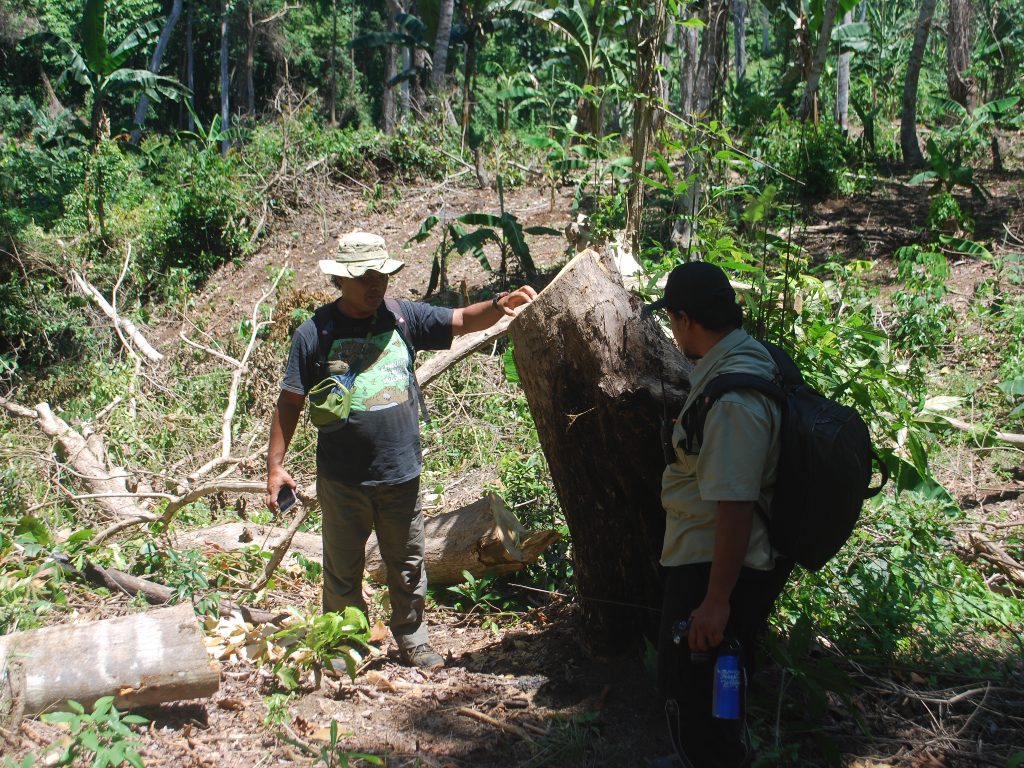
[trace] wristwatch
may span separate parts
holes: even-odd
[[[509,293],[508,291],[504,291],[496,294],[492,297],[492,306],[496,309],[504,311],[504,307],[500,303],[500,299],[506,297]]]

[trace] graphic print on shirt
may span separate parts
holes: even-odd
[[[408,365],[409,361],[408,350],[397,330],[392,329],[366,338],[349,338],[334,340],[327,361],[344,361],[349,367],[357,372],[351,406],[352,411],[374,411],[392,407],[408,401],[410,397]]]

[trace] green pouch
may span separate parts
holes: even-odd
[[[338,430],[346,424],[350,413],[354,384],[346,386],[342,381],[342,376],[331,376],[315,384],[308,394],[310,420],[317,429],[322,432],[332,432]]]

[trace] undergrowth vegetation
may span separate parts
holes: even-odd
[[[335,186],[356,190],[365,211],[403,221],[413,196],[431,200],[432,211],[408,244],[432,241],[434,271],[424,291],[449,304],[457,300],[444,271],[454,254],[472,254],[493,280],[469,291],[486,298],[510,279],[538,279],[559,266],[535,264],[529,250],[556,229],[527,226],[505,207],[506,190],[532,184],[538,201],[569,221],[574,246],[622,243],[630,181],[633,97],[625,4],[588,18],[579,2],[556,13],[533,8],[530,24],[518,30],[489,16],[496,6],[458,4],[477,15],[460,33],[459,50],[486,51],[467,80],[464,125],[446,114],[451,92],[384,132],[368,126],[383,111],[383,86],[370,97],[355,52],[384,80],[379,49],[396,38],[364,39],[341,72],[350,79],[335,103],[288,85],[275,94],[267,116],[251,114],[225,129],[191,111],[193,126],[146,133],[137,145],[117,122],[128,96],[114,94],[114,130],[89,135],[69,110],[51,115],[21,87],[0,87],[0,635],[66,621],[93,603],[122,613],[146,608],[143,599],[89,584],[90,567],[113,568],[169,587],[171,602],[192,602],[224,654],[268,667],[264,727],[279,736],[293,719],[289,708],[337,657],[353,679],[372,655],[376,620],[388,614],[386,589],[371,595],[369,618],[356,612],[318,617],[322,566],[298,554],[258,584],[271,555],[260,540],[232,552],[178,545],[188,530],[237,520],[276,523],[262,504],[264,446],[290,333],[326,298],[295,287],[295,268],[271,264],[262,274],[248,267],[289,216],[315,209]],[[748,78],[730,81],[722,120],[659,119],[642,177],[647,189],[639,225],[642,298],[679,262],[700,258],[723,266],[742,294],[748,331],[787,348],[815,389],[860,409],[892,478],[842,552],[820,573],[798,572],[784,596],[766,644],[773,661],[771,695],[752,697],[763,765],[837,764],[843,723],[867,731],[876,702],[949,700],[976,691],[1019,689],[1024,654],[1023,529],[1018,508],[1024,430],[1024,242],[1020,239],[1020,65],[1024,44],[1013,11],[995,9],[972,72],[984,97],[971,111],[943,97],[944,84],[925,72],[921,118],[927,124],[926,165],[914,175],[896,173],[900,89],[890,75],[908,55],[909,3],[865,4],[872,21],[845,33],[854,60],[852,105],[859,122],[846,133],[831,121],[794,118],[800,82],[768,52],[752,57]],[[430,590],[430,611],[496,636],[540,622],[550,605],[578,602],[571,538],[506,340],[433,380],[427,392],[432,420],[422,429],[426,512],[495,492],[528,530],[553,529],[562,537],[522,572],[502,577],[466,573],[462,584]],[[90,758],[141,764],[129,724],[109,700],[50,718],[68,728],[61,764]],[[89,494],[58,432],[37,429],[36,412],[18,412],[13,403],[43,403],[127,478],[124,494]],[[556,720],[524,766],[584,764],[601,735],[592,712]],[[267,293],[249,319],[230,327],[199,303],[217,269],[248,268],[249,294]],[[282,33],[297,78],[324,85],[327,67],[310,52],[330,38],[323,8],[289,9],[314,27]],[[166,360],[149,366],[87,298],[83,283],[98,289],[120,315],[145,329],[180,330],[187,342],[165,332]],[[816,229],[821,206],[900,209],[903,230],[894,237],[870,244],[871,218],[850,222],[845,242]],[[222,599],[255,608],[290,608],[292,625],[278,635],[252,631],[218,615]],[[472,176],[498,190],[498,211],[444,211],[443,195]],[[1020,704],[977,706],[977,726],[1004,745],[1020,744]],[[289,461],[302,487],[313,479],[317,433],[304,419],[290,444]],[[133,496],[152,519],[111,533],[110,496]],[[236,491],[189,496],[203,478],[224,471],[250,484]],[[333,719],[327,748],[282,737],[308,757],[331,764],[341,753]],[[424,48],[411,15],[398,39],[421,54]],[[797,43],[789,15],[773,34],[784,48]],[[1020,752],[984,758],[992,765],[1022,765]],[[53,41],[39,43],[47,67],[58,61]],[[824,71],[822,91],[836,88],[837,72]],[[316,512],[302,525],[301,533],[318,533]],[[415,80],[427,71],[401,73],[392,85]]]

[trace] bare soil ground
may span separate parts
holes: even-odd
[[[269,669],[238,661],[224,666],[221,691],[211,699],[152,708],[142,713],[153,721],[142,737],[142,755],[149,766],[258,766],[322,764],[294,744],[299,741],[317,749],[328,741],[330,721],[338,722],[341,748],[385,757],[388,766],[431,766],[451,768],[496,768],[508,766],[641,766],[670,749],[653,682],[638,651],[629,648],[617,659],[588,659],[576,641],[572,606],[560,600],[545,601],[516,626],[493,632],[443,608],[429,611],[433,644],[447,657],[447,668],[430,674],[399,666],[392,646],[354,680],[325,678],[319,690],[307,684],[289,707],[292,723],[281,727],[265,724],[267,694],[276,690]],[[1002,766],[1011,750],[1024,748],[1024,722],[1020,703],[1010,712],[993,711],[972,700],[953,702],[949,688],[965,681],[926,681],[914,671],[892,670],[881,679],[867,676],[854,702],[869,730],[862,730],[842,707],[831,701],[828,734],[841,747],[841,764],[864,766]],[[248,317],[254,302],[269,283],[266,269],[289,262],[296,270],[295,289],[318,292],[327,288],[315,261],[330,256],[336,236],[357,227],[383,234],[396,254],[429,214],[498,210],[495,193],[428,185],[402,188],[400,201],[385,206],[360,189],[337,190],[315,211],[302,212],[275,227],[274,233],[252,261],[222,269],[203,291],[191,313],[220,319],[229,329]],[[849,257],[888,259],[897,246],[918,241],[928,205],[923,191],[894,181],[870,196],[824,202],[811,212],[816,220],[800,232],[800,239],[817,258],[834,251]],[[1010,518],[1020,520],[1024,476],[982,479],[983,456],[975,453],[949,468],[950,478],[963,502],[983,513],[997,503]],[[976,212],[980,238],[998,240],[1003,224],[1020,237],[1024,217],[1019,179],[1008,179],[986,209]],[[507,193],[506,204],[528,226],[564,227],[569,221],[568,194],[559,194],[555,211],[549,209],[547,190],[523,188]],[[408,266],[393,279],[392,295],[421,298],[427,284],[434,241],[403,251]],[[11,757],[39,751],[61,736],[57,728],[32,720],[17,734],[1,734]],[[471,258],[455,256],[449,270],[453,287],[464,282],[470,299],[493,287],[492,276]],[[953,301],[969,298],[991,266],[968,258],[953,264]],[[565,253],[564,239],[538,237],[530,244],[538,264],[556,265]],[[769,708],[781,689],[777,671],[768,668],[759,680]],[[166,342],[178,335],[179,320],[168,316],[153,336]],[[94,611],[107,616],[132,610],[124,599],[112,598]],[[273,600],[315,606],[316,595],[279,592]],[[928,705],[927,694],[948,703]],[[925,701],[905,695],[913,688]],[[973,740],[980,724],[983,742]]]

